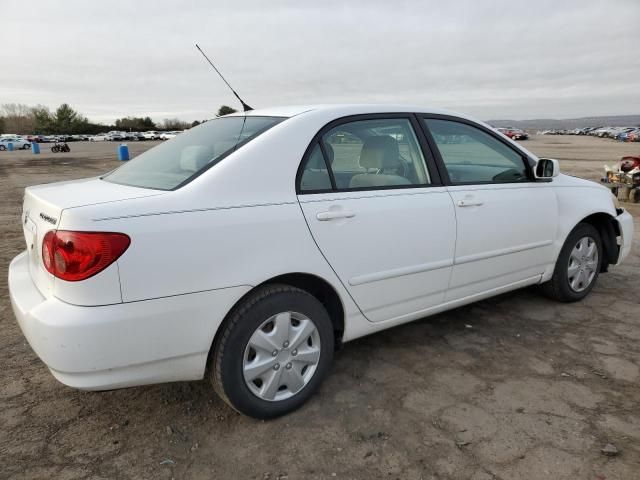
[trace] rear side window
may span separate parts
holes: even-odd
[[[302,167],[302,174],[300,180],[300,191],[305,192],[310,192],[328,190],[332,189],[331,180],[326,165],[326,163],[319,144],[316,144],[311,153],[307,158]]]
[[[331,175],[333,175],[336,190],[349,190],[420,186],[429,184],[430,180],[423,155],[410,120],[406,118],[382,118],[367,120],[358,120],[341,124],[327,131],[321,138],[322,148],[315,146],[305,162],[300,180],[300,192],[310,192],[316,190],[327,190],[331,188]],[[332,172],[327,172],[328,165]],[[322,158],[323,153],[327,158]]]
[[[424,121],[436,143],[452,183],[509,183],[529,181],[524,161],[522,155],[487,133],[478,128],[455,121],[425,118]]]
[[[132,186],[164,190],[172,190],[184,184],[215,163],[261,134],[284,119],[280,117],[236,116],[213,119],[193,128],[138,156],[102,178],[110,182]]]

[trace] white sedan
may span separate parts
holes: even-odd
[[[166,132],[160,132],[158,138],[162,140],[168,140],[176,137],[179,134],[183,132],[177,131],[168,131]]]
[[[633,219],[600,184],[560,174],[556,160],[540,159],[482,123],[454,114],[416,106],[346,106],[277,108],[240,113],[211,120],[152,149],[102,177],[30,187],[25,190],[22,220],[27,249],[9,265],[9,288],[14,311],[26,339],[58,380],[76,388],[98,390],[207,377],[222,398],[240,412],[258,418],[276,417],[299,407],[313,394],[329,370],[335,348],[347,341],[511,290],[537,284],[551,297],[564,302],[579,301],[593,289],[600,273],[623,261],[631,249]]]
[[[16,150],[21,149],[27,150],[27,149],[31,148],[31,142],[23,138],[19,137],[2,137],[0,140],[0,151],[8,150],[10,142],[12,144],[12,148]]]
[[[154,131],[147,131],[142,133],[142,135],[143,139],[148,140],[155,140],[160,139],[160,132]]]

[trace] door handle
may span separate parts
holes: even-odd
[[[460,200],[457,202],[457,206],[460,207],[483,206],[483,202],[478,200]]]
[[[316,218],[320,221],[327,221],[335,219],[346,218],[351,218],[355,216],[355,212],[344,210],[338,210],[336,211],[329,211],[321,212],[317,213]]]

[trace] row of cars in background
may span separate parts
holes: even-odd
[[[111,132],[94,135],[26,135],[4,134],[0,135],[0,151],[5,151],[9,149],[9,143],[14,150],[25,150],[30,149],[32,143],[63,143],[79,141],[89,141],[93,142],[102,141],[134,141],[157,140],[168,140],[183,132],[181,131],[158,131],[136,132],[125,132],[111,131]]]
[[[11,135],[5,134],[0,137],[0,144],[10,142],[14,144],[14,148],[30,148],[30,144],[34,142],[41,143],[76,142],[77,141],[133,141],[156,140],[166,140],[172,138],[182,132],[180,131],[162,131],[134,132],[123,132],[111,131],[111,132],[94,135],[81,134],[67,135],[62,134],[58,135]],[[29,146],[23,147],[26,143]]]
[[[640,142],[640,127],[636,126],[627,126],[625,127],[590,127],[571,129],[557,129],[538,131],[537,134],[542,135],[587,135],[602,138],[611,138],[619,141],[634,142]]]
[[[123,132],[111,131],[111,132],[89,136],[88,140],[93,142],[100,141],[134,141],[157,140],[167,140],[173,138],[183,131],[157,131],[135,132]]]

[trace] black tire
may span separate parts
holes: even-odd
[[[260,287],[246,297],[229,315],[223,324],[212,349],[208,376],[219,396],[234,409],[241,413],[257,419],[271,419],[291,412],[303,405],[315,392],[328,372],[332,361],[334,348],[334,335],[331,320],[322,303],[305,291],[286,285],[274,284]],[[278,401],[269,401],[260,398],[251,391],[245,382],[243,371],[243,363],[246,347],[252,335],[265,320],[283,311],[293,311],[301,313],[313,321],[320,337],[320,356],[315,372],[302,389],[291,397]]]
[[[6,146],[4,145],[0,145],[0,151],[4,151],[6,150]]]
[[[569,234],[561,250],[555,266],[552,278],[547,282],[542,285],[542,290],[548,297],[561,302],[575,302],[581,300],[586,297],[596,284],[599,274],[604,254],[600,235],[597,229],[593,225],[586,223],[580,223]],[[594,277],[589,285],[583,291],[576,291],[570,286],[568,270],[571,252],[579,240],[584,237],[591,237],[594,241],[596,245],[598,253],[598,262]]]
[[[58,153],[59,151],[59,147],[55,146],[53,147],[51,147],[51,152],[54,153]]]
[[[31,145],[30,144],[26,144],[23,146],[23,150],[27,150],[31,148]]]

